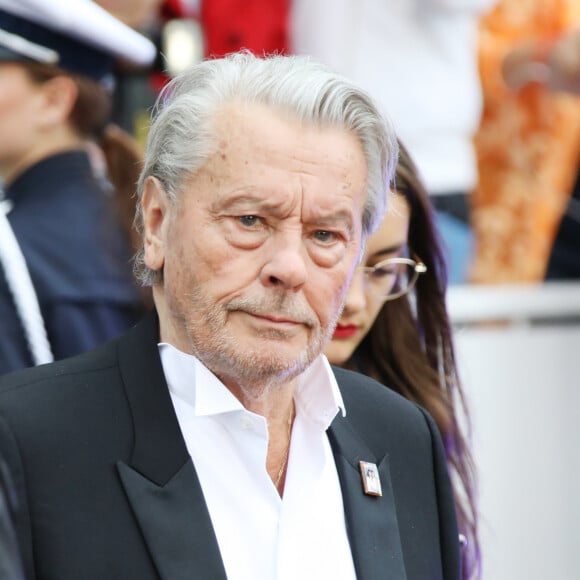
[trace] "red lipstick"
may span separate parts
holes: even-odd
[[[354,325],[350,324],[341,324],[339,323],[336,328],[333,337],[335,339],[344,339],[352,337],[358,331],[358,327]]]

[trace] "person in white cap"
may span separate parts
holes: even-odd
[[[122,144],[126,141],[118,129],[110,129],[112,74],[116,60],[139,66],[149,65],[157,55],[153,44],[90,0],[0,0],[0,180],[5,185],[0,219],[0,373],[73,355],[88,349],[116,335],[132,324],[142,309],[142,296],[132,280],[130,264],[130,243],[114,205],[114,186],[124,183],[133,186],[138,170],[138,155]]]

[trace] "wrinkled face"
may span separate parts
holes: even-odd
[[[361,271],[357,270],[352,279],[347,295],[343,312],[335,331],[332,340],[326,349],[325,353],[331,363],[338,365],[344,364],[351,356],[371,328],[384,303],[381,299],[371,292],[365,282]],[[364,259],[361,265],[371,267],[386,259],[401,256],[406,248],[408,233],[410,213],[408,204],[402,195],[393,195],[389,203],[389,209],[381,225],[380,229],[368,238]]]
[[[4,178],[10,177],[20,166],[23,160],[36,143],[37,132],[43,110],[44,102],[41,87],[32,81],[24,67],[16,63],[10,63],[0,62],[0,175]]]
[[[145,263],[154,270],[163,269],[163,284],[153,289],[161,323],[162,339],[185,351],[194,354],[230,388],[259,396],[260,385],[281,383],[298,375],[322,350],[333,331],[360,248],[362,214],[366,196],[367,169],[361,145],[353,135],[337,129],[307,127],[260,106],[224,106],[216,118],[219,145],[216,152],[187,185],[175,210],[171,212],[159,183],[150,177],[143,196],[145,232]]]

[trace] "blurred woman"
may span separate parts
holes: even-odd
[[[68,356],[87,350],[123,331],[136,320],[142,309],[141,294],[131,279],[131,244],[121,219],[133,212],[115,204],[115,194],[127,206],[139,169],[140,153],[121,131],[110,127],[112,65],[117,57],[143,65],[155,56],[154,45],[88,0],[56,0],[50,3],[39,0],[5,0],[0,6],[0,177],[5,189],[0,224],[0,373]]]
[[[479,577],[479,553],[475,499],[475,475],[467,440],[461,426],[469,424],[466,406],[456,366],[451,329],[445,305],[446,277],[444,260],[433,221],[429,198],[406,149],[402,146],[395,179],[396,191],[391,201],[390,209],[379,230],[368,238],[363,261],[351,283],[343,313],[326,354],[331,363],[367,374],[425,408],[435,420],[443,438],[454,489],[463,549],[463,575],[465,579]]]

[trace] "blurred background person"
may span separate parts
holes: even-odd
[[[134,29],[139,30],[148,30],[156,26],[156,22],[159,16],[159,11],[164,0],[96,0],[97,3],[115,17]]]
[[[121,220],[128,215],[141,156],[131,139],[117,128],[108,126],[111,107],[111,72],[116,59],[143,66],[151,63],[156,54],[153,44],[89,0],[0,0],[0,176],[4,184],[0,258],[0,373],[76,354],[120,333],[135,321],[143,309],[142,296],[132,280],[130,261],[132,251],[130,237]]]
[[[580,3],[576,0],[502,0],[481,23],[479,57],[484,94],[484,113],[476,138],[480,180],[473,197],[473,222],[476,239],[476,249],[471,275],[472,281],[479,283],[517,283],[542,281],[545,276],[557,229],[569,203],[577,173],[580,156],[580,98],[553,91],[560,84],[555,69],[550,70],[550,55],[558,38],[580,24]]]
[[[390,200],[390,208],[379,230],[369,237],[359,272],[354,275],[335,334],[325,353],[331,363],[366,374],[428,410],[441,432],[454,485],[459,528],[466,541],[463,547],[463,578],[479,578],[479,548],[477,522],[475,469],[472,463],[468,436],[469,416],[456,365],[451,328],[445,305],[446,269],[428,195],[408,152],[400,145],[400,157],[395,178],[396,192]]]
[[[112,122],[122,128],[133,137],[140,149],[144,148],[149,125],[149,114],[160,89],[167,81],[167,76],[161,72],[167,66],[159,49],[167,50],[160,43],[160,31],[166,18],[174,18],[173,13],[169,14],[165,8],[170,4],[169,0],[95,0],[95,2],[128,26],[144,35],[156,45],[156,56],[150,66],[116,66],[113,70],[115,89],[112,94],[112,105],[111,118]],[[181,4],[182,0],[171,0],[171,4]]]
[[[292,0],[292,49],[300,53],[311,54],[349,77],[378,98],[393,121],[398,133],[415,160],[437,211],[437,217],[445,245],[451,283],[465,282],[471,253],[471,239],[468,195],[477,183],[477,168],[472,139],[479,123],[481,110],[481,90],[477,64],[477,27],[480,16],[494,4],[494,0],[373,0],[362,3],[354,0]]]

